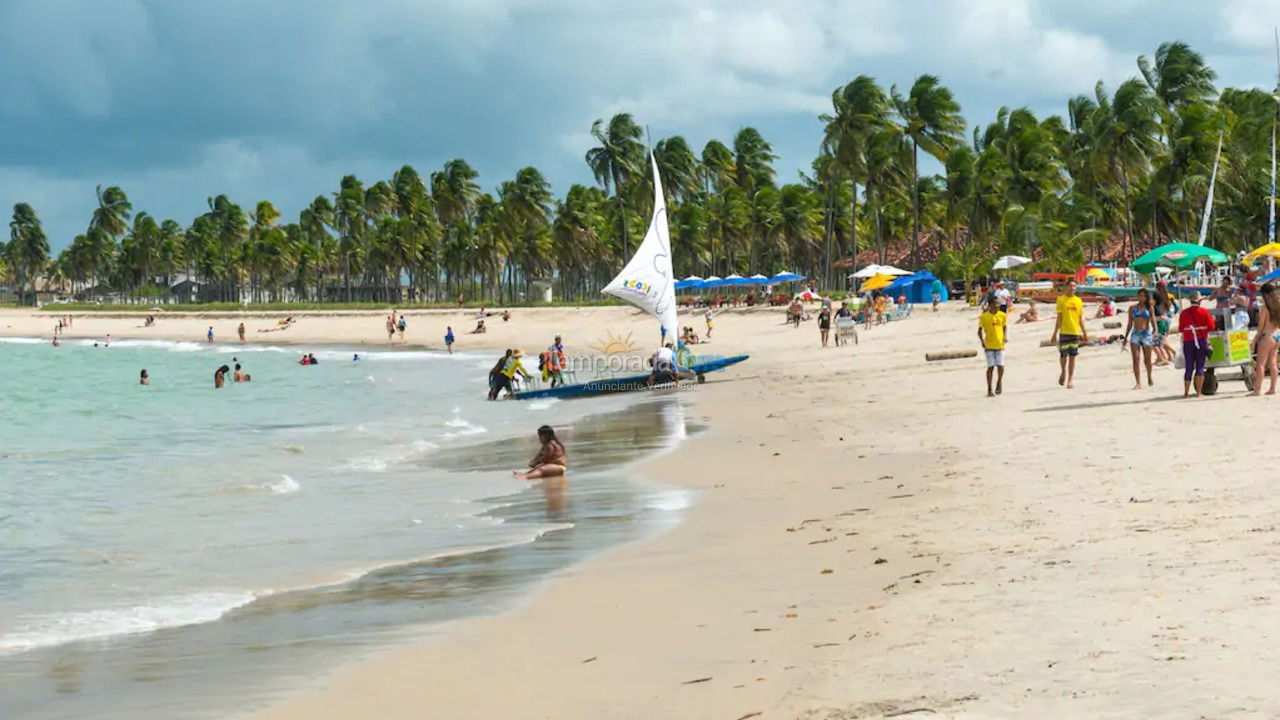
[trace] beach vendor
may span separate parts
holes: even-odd
[[[505,353],[493,367],[490,371],[488,378],[489,388],[488,399],[492,400],[496,399],[501,383],[500,377],[502,372],[513,353],[513,349],[507,349]]]
[[[1074,372],[1080,344],[1088,342],[1087,332],[1085,328],[1083,314],[1083,301],[1075,294],[1076,284],[1075,279],[1068,279],[1063,288],[1063,294],[1058,297],[1056,303],[1057,316],[1051,342],[1058,345],[1060,356],[1060,375],[1057,384],[1064,385],[1069,389],[1073,388]]]
[[[1199,292],[1193,292],[1189,299],[1190,305],[1180,313],[1178,319],[1178,329],[1182,335],[1185,366],[1184,373],[1184,397],[1189,397],[1193,381],[1197,397],[1201,395],[1205,371],[1205,364],[1210,354],[1209,333],[1215,329],[1215,320],[1209,311],[1201,307],[1202,298]]]
[[[514,469],[513,474],[518,479],[533,479],[564,475],[567,470],[567,457],[565,449],[556,436],[553,428],[547,425],[542,425],[537,432],[541,447],[538,453],[529,464],[529,469],[526,473]]]

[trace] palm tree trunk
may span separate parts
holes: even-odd
[[[1122,182],[1124,193],[1126,220],[1126,230],[1128,237],[1128,254],[1131,258],[1135,256],[1135,239],[1133,236],[1129,191],[1129,184],[1127,179],[1127,175],[1122,173]]]
[[[919,269],[919,258],[918,254],[919,248],[920,221],[919,206],[918,165],[918,148],[916,140],[913,136],[912,141],[913,152],[912,171],[913,217],[912,252],[912,263],[913,269]]]
[[[852,262],[851,270],[857,271],[857,256],[858,252],[857,235],[857,196],[858,184],[855,179],[852,183],[851,217],[850,222],[850,251]]]

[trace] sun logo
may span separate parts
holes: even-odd
[[[632,333],[630,332],[624,337],[615,335],[610,329],[605,339],[594,345],[589,345],[590,348],[598,351],[606,355],[611,355],[628,352],[637,348],[632,340]]]

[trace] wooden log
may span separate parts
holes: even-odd
[[[926,361],[933,361],[954,359],[974,357],[978,354],[976,350],[961,350],[959,351],[943,351],[926,353]]]
[[[1118,329],[1122,327],[1123,323],[1116,321],[1112,321],[1108,322],[1103,322],[1103,329]]]
[[[1050,347],[1055,346],[1058,344],[1051,339],[1045,339],[1040,341],[1039,346],[1042,347]]]

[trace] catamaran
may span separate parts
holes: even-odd
[[[640,308],[659,322],[660,344],[677,337],[677,308],[675,296],[675,278],[672,266],[670,240],[664,198],[656,160],[651,154],[654,191],[654,205],[650,224],[642,242],[620,273],[601,291]],[[600,377],[587,382],[519,391],[514,394],[515,399],[568,398],[648,389],[649,373],[619,377]],[[693,358],[684,369],[700,383],[706,374],[749,359],[747,355],[716,356]],[[654,387],[671,387],[674,383],[664,383]]]

